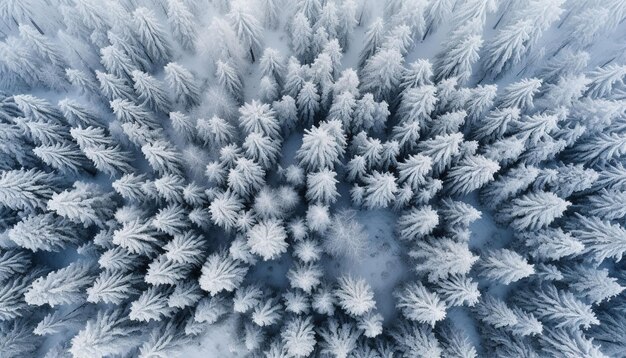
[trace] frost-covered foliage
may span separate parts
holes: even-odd
[[[388,358],[399,357],[622,357],[626,355],[626,168],[626,0],[617,0],[0,0],[0,357],[190,357],[203,356]]]

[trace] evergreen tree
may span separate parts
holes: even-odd
[[[359,67],[362,67],[366,63],[369,58],[375,54],[383,42],[384,36],[384,22],[382,18],[376,18],[369,26],[365,34],[365,43],[360,53],[359,58]]]
[[[578,300],[571,292],[557,289],[554,285],[546,285],[544,288],[538,289],[533,292],[522,293],[516,297],[523,308],[526,308],[540,319],[550,322],[557,328],[588,328],[592,325],[596,325],[600,323],[596,317],[591,307]]]
[[[431,158],[433,175],[438,176],[452,163],[452,157],[458,155],[460,146],[463,140],[463,135],[460,133],[453,133],[455,134],[437,136],[434,138],[422,141],[418,144],[417,148],[420,152],[420,154]],[[466,160],[470,161],[470,157]]]
[[[528,19],[524,18],[498,31],[494,37],[489,43],[486,48],[486,56],[483,65],[485,71],[489,71],[495,77],[499,75],[504,71],[520,62],[522,57],[528,51],[528,43],[531,38],[532,29],[536,24]]]
[[[112,242],[117,245],[123,247],[132,253],[147,255],[152,253],[155,249],[154,247],[159,243],[158,234],[149,221],[137,219],[128,223],[124,223],[122,227],[114,232],[113,238]]]
[[[262,4],[263,13],[264,13],[263,19],[264,25],[267,29],[274,29],[278,28],[279,24],[280,24],[281,4],[280,0],[264,0]]]
[[[534,97],[539,91],[543,81],[538,78],[525,78],[518,82],[516,82],[505,87],[504,92],[497,100],[499,107],[504,108],[511,107],[509,108],[532,109],[534,108],[533,101]]]
[[[168,290],[161,290],[155,287],[149,287],[147,290],[143,291],[139,297],[135,301],[131,302],[130,309],[128,316],[131,320],[143,322],[160,321],[164,318],[170,316],[173,312],[171,308],[167,306],[167,297],[169,294]]]
[[[77,335],[72,338],[69,352],[75,357],[103,357],[118,354],[125,354],[138,343],[136,341],[140,330],[139,326],[131,325],[130,320],[124,312],[120,309],[99,311],[96,318],[88,321],[86,325]]]
[[[425,85],[414,88],[408,88],[402,92],[402,97],[399,109],[400,114],[406,121],[416,121],[422,123],[427,119],[435,108],[437,102],[436,91],[436,87],[431,85]]]
[[[590,188],[599,175],[592,169],[586,169],[580,164],[574,165],[570,164],[566,165],[560,164],[554,170],[548,169],[544,169],[539,175],[534,185],[537,188],[550,190],[562,198],[566,198],[576,192],[581,192]]]
[[[234,98],[237,103],[241,103],[243,100],[243,85],[241,77],[237,70],[230,61],[226,61],[218,60],[216,63],[216,70],[215,74],[220,85]]]
[[[310,129],[305,129],[301,148],[297,151],[296,156],[301,166],[310,171],[319,170],[325,168],[332,168],[339,159],[344,150],[341,142],[337,141],[336,137],[330,132],[329,128],[321,125]],[[343,139],[343,134],[341,138]]]
[[[388,207],[394,198],[394,196],[398,189],[394,175],[390,173],[381,173],[377,171],[373,171],[373,173],[364,177],[363,181],[365,185],[364,198],[364,206],[370,209],[383,208]]]
[[[9,208],[16,210],[34,211],[38,208],[44,209],[47,201],[58,191],[57,186],[58,180],[54,177],[53,173],[47,173],[41,170],[31,169],[29,170],[21,169],[15,170],[3,171],[0,177],[0,203]]]
[[[618,283],[616,278],[610,277],[608,269],[599,269],[588,266],[579,265],[572,268],[567,268],[562,271],[565,279],[569,284],[570,289],[586,298],[593,303],[597,304],[605,300],[609,300],[613,297],[619,295],[625,288]]]
[[[100,61],[107,71],[107,72],[112,74],[119,78],[130,79],[131,77],[131,73],[136,70],[136,68],[129,56],[121,49],[115,46],[108,46],[100,49],[101,58]]]
[[[357,326],[359,329],[364,331],[363,335],[369,338],[373,338],[377,337],[381,334],[383,330],[382,323],[382,316],[374,311],[370,311],[364,315],[359,318],[357,322]]]
[[[181,153],[170,143],[164,140],[160,140],[155,142],[146,144],[140,148],[142,152],[153,170],[161,175],[170,173],[173,174],[181,175],[183,170],[183,159]]]
[[[482,202],[489,208],[494,209],[507,200],[517,195],[531,186],[541,172],[536,167],[528,166],[522,164],[508,170],[507,172],[501,175],[493,182],[487,184],[480,192]]]
[[[466,333],[456,328],[448,327],[441,332],[441,336],[443,348],[444,348],[443,355],[447,357],[464,358],[475,358],[478,356],[475,348]]]
[[[194,43],[197,37],[194,21],[194,15],[192,12],[184,2],[180,0],[167,0],[167,19],[171,30],[172,30],[174,37],[181,46],[186,49],[192,51],[195,49]]]
[[[509,222],[512,227],[519,231],[528,230],[532,231],[546,227],[556,219],[562,216],[565,211],[571,203],[562,199],[550,192],[531,192],[516,198],[503,206],[496,215],[497,220],[504,222]]]
[[[381,49],[368,59],[361,73],[361,90],[365,92],[371,92],[377,100],[392,98],[395,90],[401,82],[404,60],[402,55],[397,49]]]
[[[262,257],[264,261],[276,259],[286,251],[288,245],[285,241],[287,237],[286,231],[280,221],[276,220],[265,220],[253,226],[248,233],[247,239],[251,252]]]
[[[73,175],[76,175],[80,172],[87,172],[95,175],[95,172],[88,160],[76,145],[68,142],[63,143],[58,143],[54,145],[42,145],[33,149],[33,153],[46,164],[62,173]]]
[[[496,328],[512,327],[518,323],[518,318],[514,311],[510,308],[509,308],[505,302],[491,295],[487,295],[482,298],[480,303],[474,308],[480,320]]]
[[[585,246],[584,252],[590,255],[590,258],[595,262],[600,263],[606,259],[611,258],[617,261],[621,260],[622,256],[626,251],[626,231],[622,226],[605,221],[595,217],[585,217],[576,213],[576,221],[568,224],[569,232]]]
[[[558,260],[564,257],[571,256],[575,256],[583,252],[586,246],[569,233],[559,228],[547,228],[532,232],[518,233],[519,237],[523,239],[526,246],[529,247],[531,255],[540,260]]]
[[[437,116],[437,118],[428,123],[428,128],[429,136],[432,137],[439,135],[451,134],[459,132],[460,128],[465,122],[467,114],[465,111],[461,110],[461,111],[450,112]]]
[[[311,55],[311,50],[313,31],[309,20],[304,12],[298,12],[293,18],[291,25],[291,42],[293,50],[298,59],[304,62],[310,61]]]
[[[301,121],[303,122],[306,127],[313,124],[316,114],[320,108],[320,97],[317,90],[316,86],[312,82],[306,81],[303,85],[297,97],[296,102]]]
[[[128,100],[132,100],[134,97],[133,90],[127,83],[124,79],[117,77],[113,74],[105,73],[95,70],[96,76],[99,82],[100,91],[103,96],[109,100],[121,99]]]
[[[252,132],[245,139],[242,146],[245,151],[245,155],[259,164],[265,169],[270,169],[277,161],[280,150],[280,144],[278,140],[274,140],[269,137],[261,135],[263,134]]]
[[[227,191],[226,192],[218,194],[215,199],[210,203],[209,209],[212,222],[228,231],[235,227],[239,213],[244,207],[243,203],[237,194]]]
[[[438,281],[436,291],[443,299],[447,305],[456,306],[466,305],[471,307],[478,303],[481,293],[478,288],[478,283],[474,281],[469,277],[462,275],[450,275],[447,279]]]
[[[344,322],[340,323],[333,319],[327,320],[327,325],[318,332],[321,339],[320,343],[321,353],[331,355],[337,357],[347,357],[356,347],[358,337],[359,339],[360,334],[351,322]]]
[[[132,15],[132,25],[148,55],[152,63],[163,63],[168,61],[171,57],[171,47],[165,30],[161,25],[154,12],[144,7],[140,7],[135,9]]]
[[[106,193],[102,188],[95,184],[90,184],[78,181],[73,184],[74,189],[55,194],[51,197],[47,204],[48,210],[56,212],[57,214],[70,220],[76,223],[81,223],[86,227],[90,225],[96,225],[102,228],[105,227],[105,223],[112,217],[114,208],[116,204],[112,193]]]
[[[265,172],[261,166],[252,160],[245,158],[241,158],[236,161],[235,167],[231,169],[228,174],[228,187],[241,197],[249,197],[261,187],[265,182]]]
[[[490,250],[487,254],[482,256],[478,265],[482,276],[490,280],[494,280],[507,285],[534,274],[534,269],[533,265],[528,263],[525,259],[514,251],[506,249]]]
[[[599,347],[593,344],[593,340],[584,336],[582,331],[577,329],[559,328],[554,329],[546,329],[545,335],[542,335],[540,341],[543,347],[543,351],[555,357],[569,357],[582,356],[603,358],[608,356],[604,355]]]
[[[249,49],[249,53],[252,61],[254,63],[256,58],[255,53],[258,54],[261,49],[261,40],[262,26],[256,18],[250,11],[248,6],[243,2],[234,2],[231,7],[231,11],[226,15],[239,40],[243,46]]]
[[[435,282],[440,279],[455,274],[467,274],[478,258],[472,254],[466,244],[459,243],[447,238],[440,238],[442,239],[421,241],[416,243],[416,249],[409,252],[409,255],[419,261],[415,267],[416,271],[422,273],[428,273],[428,280]]]
[[[163,324],[152,329],[148,340],[143,343],[139,349],[139,357],[144,358],[170,354],[182,348],[184,344],[189,342],[189,340],[185,335],[180,332],[180,328],[171,320]]]
[[[468,96],[464,101],[464,106],[467,113],[470,124],[474,122],[493,106],[497,91],[497,85],[480,85],[468,91]]]
[[[320,266],[314,263],[301,264],[297,262],[287,273],[287,278],[292,288],[296,288],[301,290],[308,294],[310,294],[313,289],[320,285],[323,272]]]
[[[131,273],[127,273],[123,271],[112,271],[106,270],[101,272],[99,276],[94,281],[92,286],[87,289],[87,302],[96,303],[102,302],[108,304],[119,304],[127,300],[132,296],[138,295],[141,292],[134,286],[143,281],[142,280],[141,276]]]
[[[429,3],[426,9],[425,19],[427,24],[426,30],[424,32],[423,40],[431,33],[435,31],[452,12],[454,3],[452,0],[436,0]]]
[[[316,202],[324,204],[330,204],[336,201],[339,194],[336,188],[338,182],[336,179],[336,173],[328,168],[325,168],[318,172],[309,173],[307,176],[307,186],[306,199],[311,202]]]
[[[160,231],[173,236],[176,235],[180,235],[185,231],[189,229],[190,224],[187,218],[188,213],[181,205],[171,204],[161,209],[153,218],[151,224],[153,227]]]
[[[196,82],[193,74],[185,67],[175,62],[170,62],[164,67],[165,79],[176,98],[176,102],[180,103],[185,107],[192,107],[200,104],[200,88]]]
[[[338,287],[335,291],[335,295],[337,298],[340,307],[349,314],[356,317],[360,316],[375,308],[374,295],[370,286],[365,280],[348,276],[343,276],[338,279]]]
[[[281,315],[283,311],[283,306],[277,302],[276,298],[266,300],[258,305],[256,307],[252,313],[252,321],[256,324],[261,327],[274,325],[281,319]]]
[[[418,208],[413,208],[398,218],[397,224],[401,239],[414,241],[415,240],[420,239],[432,232],[439,223],[439,217],[436,211],[429,206]]]
[[[283,133],[286,135],[290,133],[296,129],[298,122],[298,115],[296,102],[291,96],[285,95],[279,101],[275,101],[271,104],[276,113],[277,118],[281,124],[281,126],[283,129]]]
[[[162,87],[162,83],[150,75],[138,70],[136,70],[131,73],[134,84],[134,89],[138,96],[137,95],[138,100],[142,102],[142,104],[156,111],[160,111],[165,113],[169,112],[171,105],[166,93]]]
[[[448,185],[450,194],[467,194],[483,186],[487,183],[493,180],[493,175],[501,168],[497,163],[482,156],[466,156],[455,166],[451,168],[446,177],[446,184]]]
[[[289,356],[300,357],[305,357],[310,355],[313,351],[315,347],[316,341],[314,328],[310,316],[295,316],[286,323],[281,333],[282,342]]]
[[[469,204],[461,201],[454,201],[449,198],[441,200],[441,208],[437,211],[440,213],[443,220],[451,229],[458,226],[463,227],[469,227],[471,223],[481,218],[481,212]]]
[[[214,116],[207,120],[202,118],[197,119],[195,127],[198,138],[203,140],[205,145],[213,145],[222,147],[234,141],[236,137],[236,128],[227,121],[217,116]]]
[[[46,304],[51,306],[76,304],[84,302],[85,298],[84,290],[91,284],[94,278],[92,267],[89,263],[82,261],[75,261],[66,267],[52,272],[44,277],[41,277],[31,283],[29,290],[24,293],[24,299],[28,304],[39,306]]]
[[[438,52],[435,63],[435,80],[440,81],[447,78],[456,77],[459,83],[462,84],[468,81],[472,74],[472,66],[479,58],[479,51],[482,46],[483,42],[482,36],[480,35],[481,25],[478,19],[467,22],[451,32],[441,52]]]
[[[577,145],[567,152],[568,156],[573,158],[575,157],[577,161],[587,165],[596,166],[596,165],[601,166],[610,162],[621,158],[626,152],[626,136],[616,133],[600,133],[594,136],[588,137],[578,142]]]
[[[406,318],[410,320],[429,324],[434,327],[435,323],[445,318],[446,314],[446,305],[439,299],[438,295],[429,291],[419,282],[415,282],[407,285],[395,293],[398,300],[396,306]]]
[[[241,284],[249,268],[244,266],[238,260],[233,259],[223,252],[219,252],[209,255],[202,268],[202,274],[199,279],[199,283],[201,288],[212,296],[214,296],[223,291],[232,292],[235,288]]]
[[[604,220],[613,220],[622,218],[626,215],[623,204],[626,199],[626,194],[622,191],[601,189],[597,194],[591,195],[586,198],[584,205],[581,206],[582,211],[592,216],[594,216]]]
[[[391,332],[391,337],[396,344],[394,351],[399,351],[403,357],[416,357],[420,356],[431,357],[441,357],[442,351],[439,342],[432,331],[430,327],[424,325],[406,322],[401,322],[395,330]]]
[[[240,113],[239,122],[240,127],[248,134],[254,132],[260,133],[273,138],[280,138],[280,126],[275,117],[276,114],[269,104],[263,104],[255,100],[250,103],[247,103],[240,107],[239,112]]]
[[[26,217],[12,227],[7,233],[9,239],[19,246],[36,252],[40,250],[47,251],[59,251],[69,245],[82,241],[82,233],[70,222],[51,213],[35,215]]]

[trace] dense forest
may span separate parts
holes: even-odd
[[[0,356],[5,358],[212,357],[200,342],[226,347],[219,357],[460,358],[487,357],[626,357],[626,212],[626,0],[0,0]],[[229,327],[226,341],[220,330]]]

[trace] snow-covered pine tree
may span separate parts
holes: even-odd
[[[404,59],[401,53],[396,49],[381,49],[368,59],[361,73],[361,90],[365,92],[371,92],[377,100],[388,99],[393,98],[397,87],[400,83],[403,70]]]
[[[170,41],[165,30],[158,19],[155,13],[149,9],[144,7],[140,7],[135,9],[132,15],[132,25],[150,59],[154,63],[166,63],[171,57],[171,48]]]
[[[374,294],[369,284],[364,280],[359,278],[355,278],[351,276],[343,276],[338,279],[338,287],[335,291],[335,296],[337,297],[339,306],[350,315],[357,317],[362,315],[375,308]]]
[[[364,189],[364,194],[363,203],[366,208],[370,209],[385,208],[389,206],[395,197],[395,194],[398,190],[395,176],[390,172],[381,173],[377,171],[373,171],[372,174],[365,176],[362,180],[365,186]]]
[[[480,188],[489,182],[493,180],[494,174],[501,168],[497,163],[482,156],[466,156],[457,164],[448,171],[445,182],[448,187],[449,193],[453,195],[463,194],[467,194],[475,190]]]
[[[396,307],[401,310],[405,317],[410,320],[428,324],[434,327],[435,323],[445,318],[446,314],[446,306],[439,298],[437,294],[429,291],[420,282],[414,282],[409,284],[394,293],[398,300]]]
[[[531,312],[540,319],[554,324],[556,328],[588,328],[592,325],[596,325],[600,323],[591,307],[577,299],[570,291],[560,290],[553,285],[548,285],[544,287],[530,292],[520,292],[515,296],[521,307],[526,309]]]
[[[621,226],[608,221],[604,221],[596,217],[585,217],[577,213],[574,217],[576,220],[568,223],[569,232],[585,246],[584,252],[589,254],[591,259],[595,262],[600,263],[610,257],[618,262],[626,251],[626,230]]]
[[[480,274],[487,279],[497,281],[507,285],[534,274],[534,269],[533,265],[528,263],[525,259],[514,251],[507,249],[492,250],[481,256],[480,260],[477,264],[480,270]]]
[[[338,357],[346,357],[356,348],[357,340],[360,336],[360,332],[356,328],[352,322],[340,322],[334,319],[328,319],[325,327],[318,332],[320,336],[321,340],[319,343],[321,353]]]
[[[200,87],[196,82],[195,77],[190,70],[175,62],[170,62],[164,67],[165,79],[174,94],[177,103],[181,104],[185,107],[190,107],[197,106],[200,102]]]
[[[479,58],[479,52],[483,44],[483,40],[481,34],[481,25],[479,19],[475,19],[466,22],[451,32],[444,45],[444,48],[437,55],[435,63],[435,80],[440,81],[448,78],[455,77],[460,84],[467,82],[472,74],[472,66]]]
[[[208,257],[202,268],[202,274],[199,279],[199,283],[201,288],[212,296],[214,296],[223,291],[231,292],[237,288],[242,282],[249,268],[237,260],[231,258],[224,252],[217,252],[208,256]]]
[[[426,206],[418,208],[413,208],[407,211],[401,216],[399,217],[397,222],[398,230],[400,234],[400,238],[413,241],[424,237],[432,232],[439,223],[439,217],[436,211],[429,206]]]
[[[583,252],[585,245],[568,232],[564,232],[561,228],[546,228],[537,231],[529,232],[522,232],[517,234],[520,238],[524,240],[524,244],[528,247],[531,255],[536,258],[542,260],[558,260],[564,257],[571,256],[575,256]]]
[[[116,354],[125,354],[137,345],[137,337],[140,333],[140,327],[131,323],[127,314],[120,309],[99,311],[96,318],[88,321],[86,325],[77,335],[72,338],[69,351],[73,356],[82,358],[93,357],[103,357]]]
[[[281,338],[288,355],[296,357],[305,357],[310,355],[315,348],[316,342],[314,327],[310,316],[294,316],[287,322],[281,332]]]
[[[95,184],[76,181],[73,186],[73,189],[52,195],[47,204],[47,209],[56,213],[60,216],[66,218],[75,223],[81,223],[86,227],[93,225],[103,228],[112,217],[116,204],[113,193],[107,192],[101,187]]]
[[[35,169],[21,169],[15,170],[3,171],[0,177],[0,203],[9,208],[16,210],[22,210],[33,211],[38,208],[44,209],[48,200],[59,190],[58,185],[58,178],[55,178],[54,174]]]
[[[79,304],[84,302],[86,298],[84,291],[93,281],[95,277],[93,274],[93,267],[90,263],[83,261],[74,261],[68,266],[52,272],[44,277],[41,277],[31,283],[30,288],[24,294],[24,299],[28,304],[39,306],[46,304],[52,307],[60,305],[66,305]]]
[[[549,225],[556,219],[560,218],[567,209],[571,203],[558,197],[554,193],[548,192],[538,191],[526,194],[516,198],[507,203],[500,209],[496,215],[496,219],[502,222],[507,222],[514,228],[519,231],[540,229]]]
[[[298,12],[293,18],[291,25],[291,44],[297,58],[304,62],[309,62],[311,58],[311,51],[313,32],[309,19],[304,12]]]
[[[439,280],[437,283],[436,291],[442,298],[448,306],[458,306],[465,305],[471,307],[478,303],[481,293],[478,287],[478,283],[474,281],[468,276],[455,274],[443,280]]]
[[[619,295],[625,288],[620,285],[615,277],[610,277],[608,269],[600,269],[585,265],[577,265],[576,267],[568,268],[562,270],[565,280],[569,284],[569,288],[575,292],[585,297],[592,303],[597,304],[603,301],[612,299],[615,296]]]
[[[436,282],[441,279],[455,274],[459,274],[463,275],[469,273],[474,263],[478,260],[478,256],[473,255],[466,243],[460,243],[448,238],[436,238],[417,242],[414,249],[409,252],[409,256],[413,258],[417,261],[415,268],[417,272],[427,274],[428,280],[432,282]]]
[[[286,251],[288,245],[286,242],[287,234],[281,222],[277,220],[265,220],[253,226],[248,233],[247,240],[252,253],[256,254],[262,257],[264,261],[275,259],[277,258]]]

